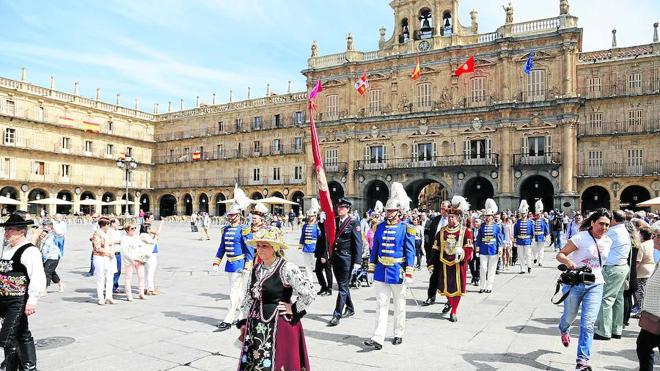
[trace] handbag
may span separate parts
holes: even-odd
[[[660,317],[654,315],[646,311],[642,311],[639,322],[639,326],[644,330],[654,335],[660,335]]]

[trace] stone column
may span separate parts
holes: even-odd
[[[139,198],[136,193],[134,196],[133,209],[133,216],[138,216],[139,214],[140,202]]]
[[[560,193],[574,193],[573,180],[575,172],[575,153],[577,137],[576,137],[575,122],[571,120],[563,123],[562,144],[562,151],[561,158],[562,162],[561,181],[561,186]]]
[[[56,206],[55,204],[51,204],[49,205],[44,205],[46,208],[48,215],[52,217],[53,216],[56,214]],[[57,191],[55,190],[51,190],[46,196],[47,198],[52,197],[56,197],[57,195]]]
[[[27,211],[28,209],[28,192],[21,191],[19,187],[18,195],[18,199],[20,203],[18,210],[22,210]]]
[[[74,192],[73,194],[73,198],[72,200],[73,204],[72,208],[74,213],[76,213],[80,212],[80,201],[81,195],[79,195]]]
[[[503,194],[509,194],[512,192],[511,181],[511,173],[512,169],[511,156],[511,123],[507,123],[500,126],[499,130],[501,130],[500,139],[500,152],[499,156],[500,166],[499,176],[500,182],[500,192]]]

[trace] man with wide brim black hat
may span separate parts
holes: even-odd
[[[3,322],[0,331],[0,344],[4,345],[5,365],[5,371],[12,371],[20,369],[32,371],[36,369],[36,351],[34,341],[28,327],[28,316],[35,314],[39,293],[46,290],[46,280],[40,251],[27,238],[27,228],[34,223],[25,211],[15,211],[5,222],[0,224],[4,229],[4,242],[0,255],[0,311]]]

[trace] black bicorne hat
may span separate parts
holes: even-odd
[[[23,211],[14,211],[4,223],[0,223],[0,227],[26,227],[35,223],[33,220],[29,219],[29,214]]]

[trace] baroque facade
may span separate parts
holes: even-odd
[[[514,9],[508,6],[503,14],[504,24],[493,32],[479,33],[478,12],[470,12],[471,24],[463,27],[458,20],[460,13],[458,0],[393,0],[394,30],[386,40],[386,29],[380,29],[379,49],[368,52],[354,50],[352,34],[346,37],[346,52],[321,56],[315,41],[305,70],[308,88],[321,79],[324,89],[317,99],[316,120],[332,198],[349,197],[361,211],[387,198],[392,181],[403,182],[415,206],[436,208],[440,200],[462,193],[478,209],[488,197],[494,197],[502,208],[516,208],[520,199],[542,199],[547,208],[580,209],[631,207],[660,193],[660,111],[660,46],[655,25],[652,43],[619,49],[613,31],[613,46],[610,50],[582,52],[582,31],[575,16],[570,15],[568,0],[560,0],[558,17],[516,23]],[[50,211],[122,212],[121,200],[126,198],[124,172],[114,164],[118,157],[132,156],[140,165],[129,177],[129,213],[147,209],[161,216],[204,211],[221,216],[236,183],[253,199],[275,196],[303,204],[316,193],[309,136],[306,92],[271,93],[268,88],[265,97],[221,104],[200,105],[192,109],[149,114],[139,110],[138,103],[131,109],[101,101],[99,92],[94,100],[58,91],[53,80],[49,89],[29,84],[25,72],[20,80],[0,79],[0,194],[19,200],[21,208],[36,211],[39,206],[27,202],[54,196],[74,202],[71,206],[48,206]],[[475,57],[475,72],[456,77],[452,74],[470,55]],[[364,74],[370,84],[364,96],[358,95],[353,84]],[[528,75],[522,70],[532,52],[533,66]],[[410,74],[419,61],[421,76],[413,81]]]

